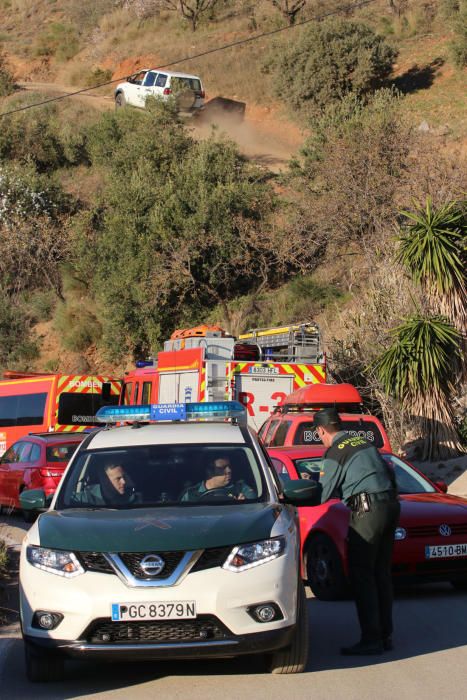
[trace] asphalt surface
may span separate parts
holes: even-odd
[[[403,589],[397,593],[395,604],[395,650],[376,657],[349,658],[339,656],[339,646],[356,642],[357,627],[353,603],[349,601],[327,603],[308,598],[310,649],[309,664],[306,673],[294,676],[272,676],[263,672],[260,658],[239,659],[211,662],[191,662],[124,664],[67,662],[65,680],[56,684],[29,684],[25,677],[22,645],[18,623],[0,628],[0,700],[52,700],[77,698],[143,700],[156,697],[202,699],[211,698],[234,699],[254,696],[255,700],[278,698],[325,700],[406,700],[440,698],[458,700],[466,696],[467,606],[467,592],[454,591],[448,583]],[[12,542],[19,542],[27,526],[18,518],[1,516],[0,533]]]

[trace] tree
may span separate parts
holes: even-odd
[[[0,247],[2,251],[0,258],[0,274],[4,291],[13,296],[23,291],[45,287],[51,289],[62,299],[62,282],[60,268],[69,251],[69,240],[65,217],[71,210],[71,203],[60,189],[49,183],[47,178],[38,176],[30,169],[20,170],[3,166],[0,170]]]
[[[418,314],[405,319],[403,323],[391,331],[393,341],[389,348],[383,352],[376,364],[376,370],[386,392],[400,401],[403,407],[412,414],[419,424],[422,435],[426,436],[424,453],[421,459],[436,458],[449,458],[462,450],[456,429],[451,398],[458,371],[460,358],[461,334],[444,317]]]
[[[196,31],[197,27],[202,16],[214,10],[221,0],[125,0],[125,6],[133,10],[138,17],[142,19],[152,16],[162,10],[174,11],[179,13],[185,19],[190,22],[192,30]]]
[[[191,323],[221,304],[230,327],[238,321],[230,305],[237,297],[256,297],[262,290],[280,284],[290,271],[303,269],[313,250],[305,236],[293,235],[274,222],[273,215],[278,207],[277,195],[261,173],[240,155],[233,143],[212,137],[201,143],[193,140],[167,104],[154,102],[141,112],[124,110],[102,116],[100,124],[95,126],[89,143],[91,158],[105,169],[106,183],[101,197],[96,197],[93,211],[83,218],[73,245],[76,275],[89,284],[97,304],[104,312],[102,343],[115,358],[128,352],[144,353],[154,349],[179,324]]]
[[[7,62],[6,56],[2,53],[0,53],[0,97],[8,96],[14,92],[15,88],[15,84],[14,79],[8,67]]]
[[[418,205],[415,212],[404,211],[400,213],[405,219],[399,237],[399,248],[397,259],[409,273],[413,281],[421,286],[429,300],[430,306],[449,318],[460,331],[465,333],[467,326],[467,203],[452,201],[435,208],[431,198],[427,197],[425,206]]]
[[[384,84],[391,71],[397,52],[368,26],[340,19],[331,18],[320,22],[307,25],[285,45],[276,45],[272,58],[266,68],[274,72],[274,89],[282,99],[285,94],[291,106],[297,110],[310,114],[315,114],[331,103],[339,101],[350,92],[362,98]]]
[[[307,0],[271,0],[273,6],[277,8],[286,19],[290,26],[294,25],[298,14],[303,9],[306,4]]]

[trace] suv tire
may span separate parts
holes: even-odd
[[[305,670],[308,658],[308,615],[305,588],[301,579],[298,588],[297,612],[296,623],[291,643],[288,646],[273,653],[269,662],[269,671],[274,674],[291,674],[300,673]]]
[[[25,640],[24,643],[25,654],[26,676],[30,682],[43,682],[58,681],[63,678],[64,670],[64,659],[54,652],[39,650],[36,647]]]
[[[309,585],[313,593],[318,599],[327,601],[338,600],[344,598],[348,592],[348,583],[344,573],[342,562],[338,551],[333,541],[327,536],[321,533],[312,537],[308,543],[306,549],[307,575]]]
[[[123,92],[119,92],[115,97],[115,107],[116,109],[121,108],[126,106],[126,100],[125,96]]]

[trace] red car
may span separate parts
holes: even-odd
[[[0,509],[20,508],[19,496],[23,489],[34,489],[39,488],[45,491],[46,496],[52,495],[55,491],[66,467],[75,450],[86,434],[82,433],[56,433],[30,434],[15,442],[2,456],[0,460]],[[31,521],[35,515],[28,511],[23,513],[26,520]]]
[[[455,587],[467,589],[467,500],[447,493],[445,482],[432,482],[404,460],[388,452],[381,452],[383,457],[395,471],[401,505],[401,518],[396,534],[392,568],[394,580],[402,582],[419,581],[450,581]],[[348,571],[346,537],[350,511],[341,501],[334,499],[320,506],[299,508],[300,525],[303,560],[303,575],[316,597],[323,600],[333,600],[342,597],[348,590]],[[319,478],[319,464],[325,451],[323,447],[268,448],[273,465],[282,480],[302,478]]]

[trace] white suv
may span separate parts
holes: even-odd
[[[125,106],[126,104],[142,108],[146,106],[146,99],[151,96],[166,100],[173,97],[176,101],[179,110],[185,112],[197,112],[203,108],[205,94],[201,80],[198,76],[175,72],[144,69],[117,86],[115,90],[115,104],[117,108]]]
[[[245,408],[237,402],[106,407],[97,416],[109,422],[134,420],[134,424],[108,428],[90,434],[75,453],[47,512],[41,515],[23,540],[20,568],[21,621],[28,678],[32,681],[54,680],[62,675],[64,658],[135,660],[148,659],[229,657],[245,654],[262,654],[273,673],[296,673],[303,670],[307,662],[308,640],[306,597],[300,573],[300,541],[296,505],[313,505],[319,498],[320,486],[316,482],[295,480],[282,485],[254,433],[247,427]],[[46,504],[43,491],[32,490],[21,493],[22,508],[38,510]]]

